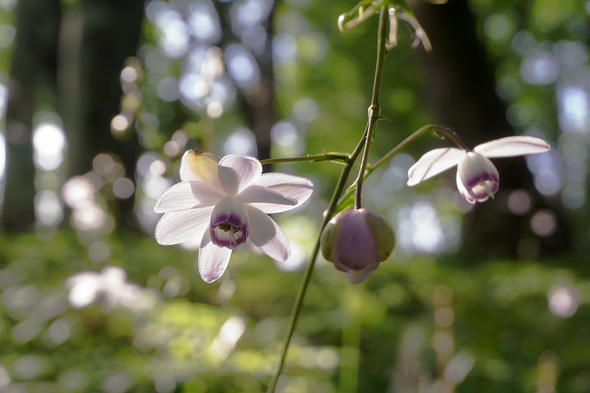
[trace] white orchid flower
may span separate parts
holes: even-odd
[[[293,209],[305,202],[313,193],[313,183],[308,179],[283,173],[262,173],[262,164],[256,159],[248,156],[228,155],[220,159],[212,154],[189,150],[182,157],[180,169],[181,182],[168,189],[155,203],[154,212],[165,213],[156,226],[155,235],[157,242],[163,245],[177,244],[195,238],[200,239],[200,246],[198,258],[198,270],[203,280],[209,283],[218,279],[225,271],[233,249],[249,240],[261,251],[275,260],[282,262],[286,261],[290,254],[289,241],[276,223],[267,214],[283,212]]]
[[[508,157],[540,153],[550,150],[550,145],[542,139],[528,136],[513,136],[490,141],[477,146],[471,151],[452,147],[446,148],[437,148],[426,153],[409,169],[407,185],[413,186],[457,165],[458,167],[456,179],[458,189],[462,196],[470,203],[483,202],[494,195],[499,190],[499,175],[496,168],[489,158]]]

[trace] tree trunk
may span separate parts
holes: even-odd
[[[256,61],[260,71],[260,79],[257,86],[248,90],[238,89],[238,101],[245,120],[255,137],[258,159],[265,159],[270,158],[271,150],[271,130],[275,120],[275,84],[272,54],[273,25],[274,21],[275,8],[274,3],[267,19],[263,23],[266,33],[266,40],[264,49],[254,55]],[[241,37],[232,34],[232,18],[231,13],[232,3],[215,2],[216,9],[219,14],[224,34],[221,46],[222,48],[233,42],[241,42]],[[273,166],[265,164],[264,171],[269,171]]]
[[[31,230],[35,220],[34,207],[35,187],[34,183],[35,171],[33,160],[32,138],[33,116],[39,109],[56,109],[57,51],[61,13],[59,0],[20,0],[17,6],[17,33],[10,74],[9,89],[9,96],[6,115],[6,148],[7,158],[3,224],[8,230],[23,231]]]
[[[120,76],[126,57],[136,56],[143,17],[144,0],[82,0],[82,15],[83,23],[79,57],[78,107],[79,117],[71,133],[79,133],[81,143],[72,154],[73,167],[79,175],[91,169],[92,159],[101,152],[111,152],[121,159],[127,175],[133,179],[139,150],[135,133],[130,133],[128,140],[115,140],[111,134],[111,120],[120,110],[120,102],[122,95]],[[135,227],[133,216],[133,197],[118,202],[118,224],[127,227]]]

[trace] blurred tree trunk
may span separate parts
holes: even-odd
[[[70,144],[69,169],[68,175],[79,175],[91,170],[93,157],[102,152],[113,153],[121,159],[127,176],[133,178],[138,154],[137,141],[133,132],[127,140],[115,140],[111,134],[111,119],[120,112],[120,102],[122,95],[120,76],[126,58],[136,55],[143,20],[144,0],[82,0],[81,10],[77,10],[72,19],[81,21],[71,23],[72,30],[81,29],[81,39],[78,52],[74,57],[77,61],[74,68],[76,72],[70,76],[69,99],[64,102],[64,111],[70,111],[68,122]],[[133,214],[133,197],[118,202],[118,222],[119,226],[134,227]],[[65,39],[76,37],[71,35]]]
[[[471,148],[485,141],[515,134],[507,120],[505,103],[495,94],[495,79],[494,68],[487,57],[484,45],[477,38],[475,19],[470,10],[466,0],[453,0],[441,6],[417,1],[415,12],[432,43],[433,51],[423,56],[426,77],[425,86],[429,106],[433,109],[437,122],[450,127],[458,133]],[[465,218],[463,228],[463,254],[470,260],[483,260],[495,257],[506,257],[515,258],[523,254],[521,239],[532,236],[529,225],[530,215],[519,216],[511,213],[507,206],[507,197],[513,189],[526,188],[532,193],[533,205],[539,207],[546,203],[534,189],[531,174],[527,169],[523,158],[496,161],[501,173],[501,189],[496,200],[477,205]],[[536,240],[537,245],[532,248],[545,251],[568,249],[567,227],[561,219],[561,214],[557,213],[561,228],[551,237]],[[532,255],[537,252],[530,250]]]
[[[264,47],[261,51],[253,54],[260,71],[260,78],[257,86],[248,90],[238,89],[238,101],[245,120],[256,139],[257,155],[260,160],[270,158],[271,152],[271,130],[275,122],[275,84],[272,51],[273,28],[275,9],[274,3],[268,17],[262,24],[265,30],[266,36]],[[232,34],[232,21],[231,8],[233,3],[215,2],[216,8],[220,17],[224,34],[221,46],[222,48],[233,42],[241,42],[243,38]],[[273,166],[265,164],[264,171],[269,171]]]
[[[63,34],[59,35],[62,16],[59,0],[20,0],[17,11],[17,34],[10,75],[10,90],[6,119],[7,162],[3,224],[8,229],[20,231],[31,230],[34,223],[35,172],[31,139],[34,114],[40,109],[57,110],[57,94],[69,142],[68,176],[82,174],[91,169],[93,157],[102,152],[111,152],[120,157],[128,176],[133,177],[138,151],[135,138],[124,141],[116,141],[110,133],[111,119],[120,111],[121,86],[119,77],[126,58],[136,54],[141,28],[144,0],[82,0],[80,9],[70,9],[70,22],[66,21]],[[119,202],[119,224],[126,225],[133,216],[133,198]],[[58,57],[60,69],[58,90]]]
[[[271,157],[271,130],[275,122],[275,87],[274,70],[272,54],[272,44],[274,16],[274,5],[265,26],[267,36],[264,49],[261,53],[256,54],[256,59],[260,69],[260,79],[257,87],[251,92],[246,93],[243,101],[244,109],[248,123],[252,130],[256,138],[258,157],[260,159],[266,159]],[[265,171],[270,170],[271,165],[265,165]]]
[[[32,229],[35,220],[34,207],[35,188],[34,184],[35,170],[33,159],[32,137],[33,115],[40,109],[56,109],[57,53],[61,13],[59,0],[19,0],[17,7],[17,35],[12,60],[9,84],[9,96],[6,115],[6,145],[7,159],[5,193],[2,222],[7,229],[15,231],[26,231]]]

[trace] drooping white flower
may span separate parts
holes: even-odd
[[[453,167],[458,166],[456,180],[458,189],[462,196],[470,203],[483,202],[494,195],[499,190],[499,173],[489,158],[509,157],[546,152],[550,149],[550,145],[542,139],[528,136],[513,136],[490,141],[477,146],[471,151],[451,147],[447,148],[437,148],[426,153],[409,169],[407,186],[412,186],[417,184]]]
[[[308,179],[283,173],[262,173],[262,165],[256,158],[245,156],[229,155],[220,159],[212,154],[189,150],[182,157],[180,171],[181,182],[168,189],[157,201],[154,207],[155,212],[164,214],[155,228],[155,239],[162,245],[176,244],[195,238],[201,240],[198,258],[198,269],[203,280],[210,283],[218,279],[226,269],[233,249],[249,240],[261,251],[275,260],[283,262],[289,257],[290,251],[289,241],[276,223],[268,214],[288,211],[304,203],[313,193],[313,183]]]
[[[87,271],[78,273],[68,278],[65,284],[71,288],[68,297],[71,306],[75,308],[82,308],[91,304],[96,301],[104,301],[111,305],[121,305],[127,307],[133,307],[141,295],[142,289],[138,284],[131,283],[126,280],[126,272],[122,268],[113,266],[105,266],[100,273],[92,271]]]

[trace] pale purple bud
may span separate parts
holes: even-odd
[[[331,219],[322,233],[321,242],[321,249],[323,257],[333,263],[337,269],[344,272],[348,280],[352,283],[360,283],[366,280],[372,271],[378,267],[379,263],[387,259],[393,249],[395,238],[393,231],[382,216],[369,210],[363,208],[343,211]]]

